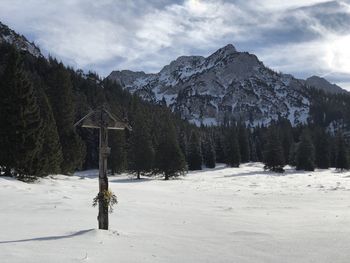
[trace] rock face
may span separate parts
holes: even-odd
[[[18,34],[7,26],[3,24],[0,21],[0,43],[5,42],[13,45],[20,50],[29,52],[31,54],[36,57],[38,57],[42,56],[42,55],[39,48],[34,45],[34,44],[29,42],[25,37]]]
[[[348,93],[347,91],[338,86],[334,84],[332,84],[325,79],[317,76],[313,76],[307,79],[306,78],[305,84],[310,87],[316,87],[326,92],[335,94]]]
[[[166,66],[158,74],[147,74],[143,72],[121,71],[114,71],[107,77],[111,80],[118,82],[128,90],[139,95],[145,99],[157,103],[166,103],[173,111],[178,113],[185,119],[198,125],[217,125],[230,118],[240,119],[250,125],[266,124],[281,117],[289,119],[293,125],[305,123],[309,117],[310,99],[304,81],[297,79],[290,75],[277,73],[266,67],[255,55],[244,52],[238,52],[233,45],[227,45],[208,57],[194,56],[186,56],[180,57]]]

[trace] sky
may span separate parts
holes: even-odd
[[[350,0],[328,1],[314,0],[187,0],[31,0],[0,0],[0,21],[37,44],[45,55],[51,54],[72,67],[94,71],[105,77],[113,70],[127,69],[136,71],[157,72],[181,55],[198,55],[207,56],[229,43],[233,44],[238,51],[246,51],[254,54],[269,67],[284,73],[289,73],[299,78],[306,78],[313,75],[324,77],[330,81],[350,90]]]

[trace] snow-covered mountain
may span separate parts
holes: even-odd
[[[18,34],[7,26],[3,24],[0,21],[0,43],[6,42],[7,43],[12,44],[15,46],[20,50],[26,51],[36,57],[42,56],[42,55],[39,48],[34,45],[34,44],[29,42],[24,36]]]
[[[266,67],[255,55],[244,52],[238,52],[233,45],[229,44],[206,58],[199,56],[184,56],[180,57],[166,66],[158,74],[147,74],[143,72],[134,72],[126,70],[120,71],[113,71],[107,78],[118,82],[130,91],[138,94],[149,101],[166,103],[174,112],[180,113],[183,118],[197,124],[214,125],[221,123],[224,119],[233,117],[244,121],[248,124],[255,125],[262,123],[266,124],[281,117],[288,118],[293,125],[306,122],[309,115],[310,102],[305,83],[290,75],[277,73]]]

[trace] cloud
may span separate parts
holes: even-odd
[[[142,0],[129,1],[115,0],[63,0],[59,1],[41,0],[1,0],[0,5],[0,20],[37,43],[43,51],[61,59],[66,63],[85,70],[91,69],[105,76],[114,69],[143,70],[147,72],[155,72],[180,55],[208,55],[228,43],[232,43],[240,50],[255,53],[270,67],[301,77],[317,74],[331,74],[336,82],[349,83],[345,76],[350,73],[348,45],[350,45],[350,1],[297,0],[292,1],[266,0],[262,1],[254,0]]]

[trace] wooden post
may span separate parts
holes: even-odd
[[[119,120],[109,112],[103,106],[98,109],[89,113],[76,123],[75,122],[74,126],[78,126],[80,125],[85,128],[90,128],[99,129],[99,195],[98,193],[99,200],[99,211],[97,219],[98,219],[98,225],[99,229],[108,230],[109,225],[108,216],[108,204],[104,198],[103,198],[108,190],[107,163],[107,158],[110,153],[110,149],[108,146],[108,129],[117,130],[123,130],[125,129],[132,130],[130,126],[126,123]]]
[[[104,119],[105,118],[103,110],[101,113],[101,120],[99,132],[99,160],[99,197],[103,196],[108,190],[107,164],[107,160],[109,152],[108,143],[108,129]],[[99,202],[99,208],[98,221],[99,229],[103,229],[108,230],[108,205],[105,200],[106,199],[101,198]]]

